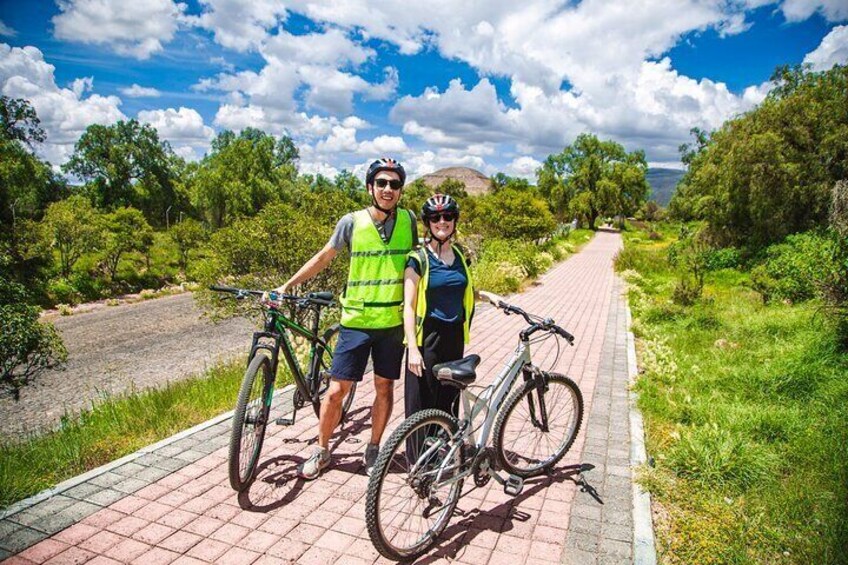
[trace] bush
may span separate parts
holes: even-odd
[[[739,267],[740,263],[740,253],[738,249],[731,247],[715,249],[708,252],[706,256],[706,266],[707,270],[712,271],[723,269],[731,269]]]
[[[0,273],[0,358],[0,390],[11,393],[16,400],[19,398],[20,389],[38,376],[44,368],[63,362],[67,359],[67,352],[58,333],[53,326],[39,321],[39,308],[26,304],[28,296],[23,286],[10,280]],[[4,261],[0,266],[6,266]]]
[[[834,240],[820,234],[810,232],[787,237],[784,243],[773,245],[766,249],[764,262],[751,271],[752,288],[761,294],[765,303],[774,299],[798,302],[813,298],[816,293],[816,285],[827,278],[832,261]]]
[[[60,277],[49,281],[47,287],[47,292],[49,300],[54,304],[62,303],[64,304],[75,305],[82,302],[82,295],[68,279]]]

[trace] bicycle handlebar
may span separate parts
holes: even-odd
[[[480,291],[479,295],[496,307],[503,310],[506,315],[515,314],[522,316],[530,326],[521,332],[521,336],[522,340],[527,340],[534,332],[542,330],[552,332],[564,338],[570,345],[574,345],[575,337],[563,328],[555,324],[554,320],[550,318],[543,319],[539,317],[530,314],[518,307],[507,303],[499,296],[490,292]]]
[[[324,306],[330,306],[333,302],[333,295],[329,292],[317,292],[309,293],[306,297],[289,294],[279,294],[271,290],[268,294],[271,303],[276,303],[283,300],[299,302],[305,304],[314,304]],[[230,293],[236,295],[236,299],[240,299],[249,296],[265,296],[265,291],[249,289],[243,289],[221,285],[212,285],[208,288],[213,291]]]

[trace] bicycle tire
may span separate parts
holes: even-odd
[[[335,340],[338,336],[340,329],[339,324],[334,324],[322,335],[324,343],[330,345],[330,349],[321,348],[319,352],[318,369],[316,377],[320,379],[322,371],[329,373],[332,365],[332,355],[331,351],[335,351]],[[342,402],[342,409],[339,424],[343,423],[353,403],[357,386],[355,381]],[[320,417],[320,400],[324,397],[329,386],[319,381],[316,386],[320,387],[318,396],[319,402],[313,404],[316,415]]]
[[[419,431],[427,432],[429,426],[434,425],[450,436],[456,433],[458,426],[457,420],[444,411],[433,409],[416,412],[404,421],[390,436],[380,451],[367,487],[366,504],[366,520],[368,532],[372,542],[380,554],[387,558],[402,561],[408,561],[423,555],[435,544],[438,537],[445,529],[455,508],[462,490],[463,479],[454,482],[447,494],[447,501],[438,509],[439,516],[434,526],[420,536],[421,541],[409,547],[399,547],[389,536],[391,521],[384,524],[381,509],[386,482],[391,467],[396,470],[404,464],[409,465],[406,450],[414,436],[420,437]],[[421,497],[407,478],[400,478],[401,488],[409,488],[413,497]],[[440,467],[442,459],[433,459],[428,462],[432,469]],[[462,450],[457,450],[457,465],[462,466]],[[429,501],[433,491],[427,490]]]
[[[271,360],[266,354],[259,352],[253,357],[246,370],[240,389],[232,421],[232,428],[229,448],[228,471],[230,484],[233,489],[239,492],[246,490],[253,482],[259,457],[261,451],[270,411],[270,404],[269,400],[274,380],[271,368]]]
[[[544,395],[548,413],[549,431],[553,423],[561,419],[553,402],[556,392],[552,392],[551,387],[564,387],[568,395],[565,400],[573,407],[561,441],[555,444],[555,448],[541,460],[536,455],[528,456],[517,453],[514,448],[508,452],[504,445],[507,426],[517,421],[520,414],[516,410],[526,397],[529,417],[531,409],[538,410],[538,399],[535,395],[536,386],[534,381],[526,381],[523,386],[512,393],[499,413],[494,429],[493,440],[496,457],[501,468],[512,474],[525,478],[535,476],[546,472],[559,462],[572,445],[580,429],[583,415],[583,397],[577,384],[567,376],[554,373],[545,373],[546,389]],[[520,424],[517,435],[525,445],[540,445],[545,434],[552,432],[543,432],[528,418]],[[519,466],[521,458],[535,464],[524,467]],[[533,440],[534,427],[537,439]],[[546,439],[548,446],[550,441]]]

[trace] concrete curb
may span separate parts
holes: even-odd
[[[640,485],[634,481],[633,486],[634,553],[634,564],[639,565],[656,565],[657,559],[652,520],[650,494],[642,489]],[[631,442],[630,458],[633,471],[638,467],[645,464],[647,460],[644,438],[644,429],[642,416],[636,405],[637,395],[631,388],[629,393]],[[638,373],[635,348],[635,336],[630,330],[632,319],[629,303],[626,307],[628,331],[627,335],[628,371],[630,384],[633,385]]]
[[[0,520],[8,517],[83,483],[152,452],[173,443],[232,418],[233,412],[232,410],[180,432],[153,444],[144,447],[135,452],[69,479],[28,498],[18,501],[0,512]],[[275,397],[294,388],[293,383],[274,392]]]

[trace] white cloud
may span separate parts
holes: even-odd
[[[158,132],[161,139],[166,140],[171,144],[176,153],[187,159],[197,160],[206,152],[215,133],[211,127],[205,125],[201,116],[195,109],[181,107],[177,110],[172,108],[146,111],[139,111],[138,116],[139,121],[151,124]]]
[[[126,117],[118,108],[122,101],[117,96],[84,95],[94,87],[91,77],[74,80],[69,89],[56,86],[53,66],[45,62],[41,50],[31,46],[19,48],[0,43],[0,93],[13,98],[23,98],[29,100],[35,109],[47,134],[47,142],[38,148],[40,155],[55,164],[62,164],[72,152],[74,144],[89,125],[94,124],[108,125]]]
[[[276,34],[269,37],[262,45],[261,52],[266,59],[276,59],[280,61],[295,61],[301,64],[310,65],[325,65],[337,67],[343,67],[350,64],[356,66],[360,65],[376,55],[373,49],[363,46],[353,41],[342,31],[338,29],[330,29],[322,33],[314,33],[299,35],[293,35],[281,29]]]
[[[169,0],[134,0],[127,2],[120,0],[58,0],[59,14],[53,17],[56,38],[69,41],[110,46],[118,54],[144,59],[163,49],[163,44],[172,40],[187,5]]]
[[[213,32],[216,42],[223,46],[239,51],[245,51],[256,48],[267,38],[269,29],[276,27],[286,16],[285,2],[278,0],[201,0],[204,10],[200,16],[188,16],[187,21]]]
[[[144,87],[134,83],[129,87],[120,88],[121,93],[128,97],[134,98],[151,97],[160,97],[161,95],[160,91],[152,87]]]
[[[542,166],[543,163],[530,156],[521,156],[514,159],[505,167],[504,172],[509,175],[531,179],[535,179],[535,171]]]
[[[848,63],[848,25],[838,26],[833,28],[828,35],[824,37],[818,47],[804,58],[804,63],[808,63],[812,65],[813,69],[819,71],[828,70],[836,64],[844,65]]]
[[[782,11],[789,22],[797,22],[805,20],[817,12],[824,16],[827,20],[833,22],[848,20],[848,3],[844,0],[785,0],[781,6]]]
[[[17,35],[17,33],[14,29],[7,25],[0,19],[0,36],[13,37]]]

